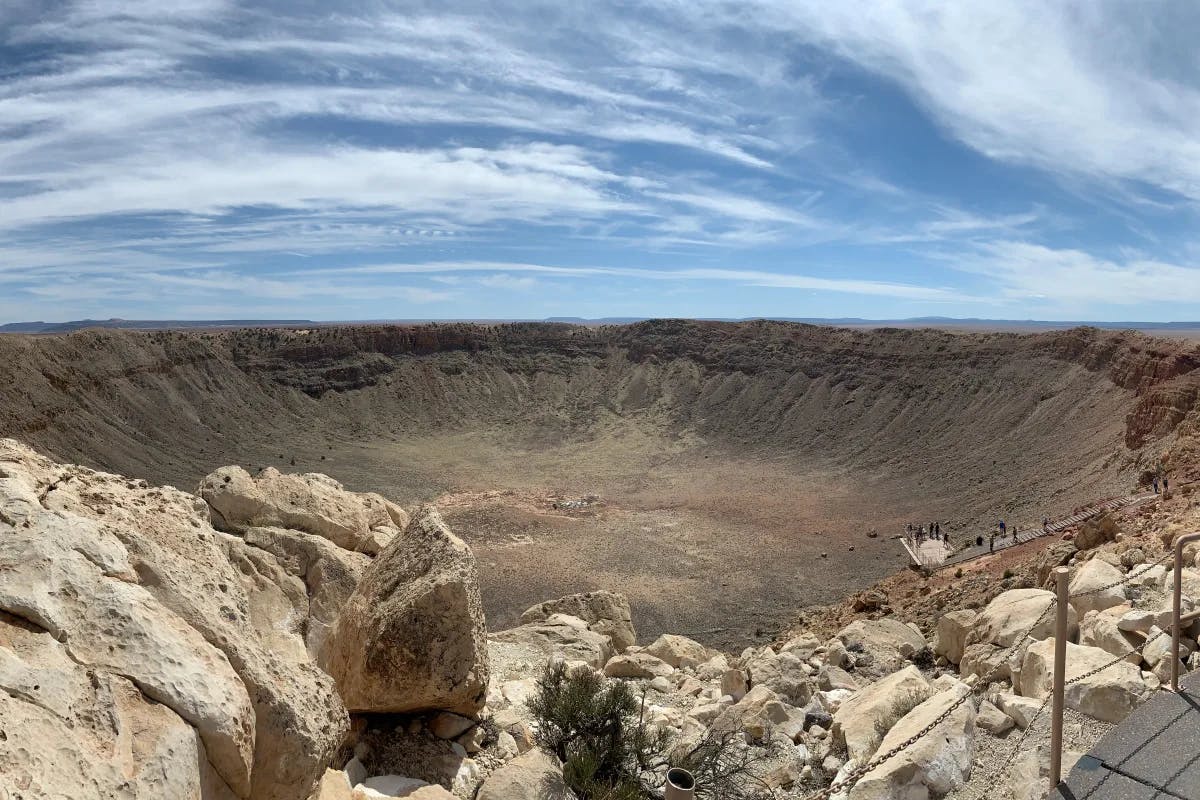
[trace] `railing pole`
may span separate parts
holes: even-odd
[[[1065,695],[1065,666],[1068,629],[1069,591],[1069,568],[1059,567],[1054,570],[1056,582],[1057,599],[1054,658],[1051,734],[1050,792],[1052,795],[1061,780],[1062,748],[1062,737]]]
[[[1172,634],[1171,667],[1171,691],[1178,692],[1179,667],[1180,661],[1179,654],[1181,634],[1181,605],[1182,555],[1184,546],[1191,541],[1200,540],[1200,532],[1180,536],[1175,544],[1174,561],[1174,574]]]

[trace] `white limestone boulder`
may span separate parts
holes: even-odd
[[[841,703],[833,717],[832,735],[835,742],[846,747],[851,759],[861,762],[872,754],[897,721],[934,694],[934,690],[916,667],[911,665],[860,689]]]
[[[487,640],[474,558],[467,545],[451,532],[435,509],[423,509],[402,534],[396,537],[365,571],[356,590],[347,601],[323,653],[322,664],[334,679],[346,707],[352,711],[399,713],[427,710],[447,710],[473,716],[483,705],[488,684]]]
[[[604,674],[610,677],[632,679],[651,679],[668,676],[674,673],[675,669],[670,665],[658,658],[645,652],[615,654],[604,666]]]
[[[1121,721],[1138,705],[1153,693],[1143,681],[1140,669],[1127,661],[1118,661],[1095,675],[1074,683],[1069,683],[1075,678],[1113,661],[1113,656],[1100,648],[1075,645],[1068,642],[1066,646],[1066,675],[1065,700],[1067,706],[1098,720],[1115,723]],[[1047,639],[1031,646],[1025,656],[1020,682],[1020,694],[1040,700],[1048,696],[1052,690],[1054,639]]]
[[[597,670],[602,670],[614,654],[611,640],[608,636],[592,631],[582,619],[562,614],[555,614],[542,622],[532,623],[503,631],[491,633],[490,640],[494,643],[512,645],[525,650],[539,652],[543,663],[552,658],[557,658],[567,662],[580,661]]]
[[[1009,647],[1028,633],[1029,638],[1040,640],[1053,634],[1055,623],[1055,611],[1049,607],[1055,603],[1055,593],[1040,589],[1014,589],[1003,592],[993,599],[980,614],[966,644],[985,643],[1000,647]],[[1073,607],[1068,610],[1068,624],[1073,625],[1077,624],[1078,616]]]
[[[1070,602],[1080,619],[1090,610],[1100,611],[1128,603],[1124,587],[1120,582],[1124,577],[1122,571],[1115,566],[1100,558],[1091,558],[1079,567],[1072,576],[1069,583]]]
[[[476,800],[572,800],[573,796],[564,783],[561,767],[553,757],[541,750],[531,750],[502,766],[485,779],[476,796]]]
[[[957,665],[961,661],[967,638],[974,627],[979,615],[974,609],[963,609],[944,613],[937,620],[933,650],[936,655],[943,656],[951,663]]]
[[[671,634],[663,634],[643,650],[662,660],[673,667],[689,666],[694,667],[709,660],[712,655],[705,646],[687,637]]]
[[[936,694],[913,709],[894,725],[883,739],[874,755],[885,753],[924,729],[949,710],[949,715],[928,734],[860,779],[850,791],[848,800],[895,800],[899,798],[917,798],[940,797],[963,786],[970,777],[975,751],[975,710],[970,697],[960,702],[970,692],[965,686]]]
[[[924,637],[911,627],[893,618],[885,618],[874,620],[856,620],[837,633],[835,637],[855,659],[856,671],[871,677],[880,677],[902,668],[907,661],[927,646]]]
[[[1102,611],[1090,610],[1084,614],[1080,624],[1079,644],[1092,647],[1097,647],[1115,656],[1124,654],[1134,664],[1140,663],[1141,657],[1138,653],[1142,639],[1134,634],[1122,630],[1119,626],[1120,621],[1129,611],[1128,605],[1113,606]]]
[[[624,595],[609,591],[594,591],[572,595],[541,603],[526,610],[521,617],[522,624],[543,622],[554,614],[564,614],[583,619],[591,630],[609,636],[616,652],[621,653],[636,643],[637,634],[633,624],[629,602]]]

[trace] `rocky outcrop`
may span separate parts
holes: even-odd
[[[1071,578],[1069,585],[1070,603],[1080,617],[1093,610],[1100,611],[1126,603],[1125,591],[1121,582],[1124,576],[1120,569],[1100,558],[1092,558],[1084,563]]]
[[[303,584],[295,585],[272,555],[211,528],[204,503],[192,495],[78,467],[57,465],[13,441],[0,441],[0,535],[0,610],[11,614],[10,633],[21,626],[59,642],[52,646],[6,647],[4,678],[17,684],[39,671],[42,658],[56,658],[59,680],[78,686],[86,678],[93,687],[72,705],[117,722],[124,711],[146,720],[147,742],[162,741],[162,779],[220,786],[227,796],[272,800],[306,795],[346,731],[347,718],[329,677],[310,663],[303,641],[308,605]],[[103,757],[88,764],[87,749],[139,725],[132,716],[129,729],[95,721],[90,733],[68,738],[77,748],[80,775],[95,788],[104,783]],[[48,733],[57,724],[32,707],[11,710],[35,728],[7,738],[10,744]],[[44,708],[34,696],[9,695],[7,702]],[[149,711],[140,696],[161,704]],[[46,655],[58,647],[61,657]]]
[[[849,800],[892,800],[899,797],[940,797],[962,786],[970,775],[975,749],[975,711],[971,701],[967,700],[959,705],[927,735],[868,774],[856,784],[849,794]],[[907,714],[889,731],[880,744],[877,753],[885,753],[926,728],[952,707],[968,689],[964,685],[940,693],[922,703]]]
[[[834,717],[832,733],[836,742],[844,744],[851,758],[861,762],[869,758],[892,727],[909,712],[934,694],[934,690],[916,667],[910,666],[861,689],[842,703]]]
[[[485,780],[475,800],[568,800],[574,796],[567,788],[563,780],[562,769],[553,757],[540,750],[531,750],[497,770]]]
[[[526,624],[542,622],[555,614],[564,614],[583,619],[591,630],[609,637],[615,650],[620,653],[636,643],[636,631],[633,624],[629,602],[624,595],[609,591],[597,591],[571,595],[555,600],[543,602],[525,611],[520,620]]]
[[[251,527],[276,527],[301,531],[320,536],[345,549],[376,555],[398,531],[408,525],[408,516],[404,510],[376,494],[348,492],[338,481],[318,473],[284,474],[273,468],[267,468],[254,477],[241,467],[229,466],[216,470],[201,481],[198,493],[211,506],[214,525],[223,530],[241,531]]]
[[[878,677],[892,672],[903,666],[906,661],[928,646],[920,631],[893,618],[884,618],[876,620],[857,620],[839,631],[835,638],[849,651],[860,655],[855,659],[856,669],[869,676]]]
[[[451,532],[434,509],[421,510],[402,534],[397,536],[366,570],[356,590],[346,602],[322,655],[322,665],[334,678],[343,701],[351,711],[402,712],[439,709],[474,715],[484,703],[488,682],[486,630],[476,576],[476,564],[469,548]]]
[[[1031,639],[1042,640],[1053,632],[1055,622],[1053,612],[1047,612],[1056,599],[1053,592],[1037,589],[1013,589],[1001,593],[988,604],[980,615],[967,641],[968,645],[978,642],[1000,647],[1010,647],[1027,633]],[[1072,607],[1068,615],[1069,624],[1075,624],[1078,616]]]
[[[1066,674],[1065,701],[1067,706],[1096,719],[1109,722],[1119,722],[1152,693],[1145,684],[1137,667],[1125,661],[1120,661],[1078,682],[1071,681],[1112,661],[1114,657],[1099,648],[1075,645],[1068,642],[1066,646]],[[1054,640],[1047,639],[1030,647],[1025,656],[1019,687],[1022,695],[1039,699],[1047,697],[1052,689]]]

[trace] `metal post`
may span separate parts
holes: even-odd
[[[1050,791],[1052,795],[1061,780],[1063,718],[1064,714],[1066,650],[1068,631],[1069,587],[1069,568],[1059,567],[1054,570],[1056,582],[1057,598],[1054,657],[1051,732]]]
[[[695,800],[695,780],[690,772],[681,768],[672,768],[667,771],[664,800]]]
[[[1176,540],[1174,551],[1174,572],[1172,631],[1171,669],[1171,691],[1179,692],[1178,684],[1180,659],[1179,654],[1182,624],[1181,617],[1181,601],[1182,555],[1184,546],[1191,541],[1200,540],[1200,532],[1183,535]]]

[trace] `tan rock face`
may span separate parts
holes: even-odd
[[[861,689],[842,703],[834,717],[832,733],[836,742],[844,743],[851,758],[857,761],[866,760],[873,754],[889,730],[907,713],[933,695],[935,691],[915,666],[910,666]]]
[[[1142,680],[1139,668],[1125,661],[1121,661],[1077,683],[1068,683],[1065,689],[1065,701],[1067,706],[1096,719],[1108,722],[1119,722],[1152,693]],[[1023,696],[1039,699],[1046,698],[1052,689],[1054,639],[1048,639],[1031,646],[1026,654],[1020,678],[1020,691]],[[1075,645],[1068,642],[1066,646],[1066,681],[1071,680],[1111,661],[1114,656],[1098,648]]]
[[[880,677],[901,668],[906,660],[927,646],[923,636],[905,624],[890,618],[875,620],[856,620],[838,632],[836,637],[849,652],[866,653],[869,662],[858,670],[871,677]]]
[[[940,797],[962,786],[970,775],[974,755],[975,713],[973,703],[969,699],[959,705],[928,735],[869,773],[854,786],[849,795],[849,800],[892,800],[899,797]],[[887,752],[925,728],[949,709],[968,688],[962,687],[940,693],[923,702],[907,714],[889,731],[880,744],[877,753]]]
[[[967,637],[974,626],[979,614],[971,608],[944,613],[937,621],[935,642],[933,648],[935,654],[943,656],[951,663],[956,665],[961,661]]]
[[[485,781],[479,791],[476,800],[570,800],[573,796],[564,783],[561,768],[553,757],[540,750],[531,750],[492,773]]]
[[[198,494],[211,506],[215,525],[224,530],[241,531],[250,527],[280,527],[318,535],[345,549],[375,555],[393,534],[408,524],[407,512],[378,495],[350,492],[332,478],[316,473],[300,474],[284,474],[269,467],[254,477],[240,467],[231,466],[216,470],[201,481]]]
[[[609,636],[616,651],[620,653],[636,643],[636,631],[633,624],[629,602],[624,595],[609,591],[597,591],[571,595],[555,600],[543,602],[525,611],[520,618],[524,624],[543,622],[553,614],[564,614],[583,619],[591,630]]]
[[[323,651],[322,664],[333,677],[348,709],[366,712],[404,712],[443,709],[473,716],[483,705],[488,684],[487,640],[474,558],[466,544],[452,534],[435,510],[423,509],[365,571],[357,589],[345,603],[338,622]]]
[[[346,730],[347,720],[330,678],[310,663],[302,639],[308,604],[304,586],[281,568],[272,555],[211,528],[203,501],[184,493],[78,467],[56,465],[15,442],[0,439],[0,572],[0,609],[65,640],[64,653],[81,668],[90,669],[102,686],[120,679],[171,712],[198,743],[191,756],[177,746],[163,774],[178,770],[205,785],[222,786],[225,795],[270,800],[306,795]],[[3,654],[8,675],[27,674],[32,665],[21,652],[9,648],[16,658]],[[111,692],[94,700],[98,714],[117,703]],[[157,796],[192,796],[185,792],[165,791]],[[91,766],[101,784],[99,758]],[[81,735],[81,753],[90,746]]]
[[[206,786],[211,793],[202,796],[230,800],[236,796],[208,764],[205,747],[196,729],[166,705],[148,700],[128,679],[102,672],[91,673],[70,658],[65,647],[45,632],[10,616],[0,614],[0,716],[6,736],[0,738],[0,786],[22,790],[29,797],[109,798],[198,798]]]
[[[1028,631],[1031,638],[1041,640],[1052,634],[1055,624],[1054,611],[1042,616],[1056,599],[1053,592],[1037,589],[1014,589],[1002,593],[993,599],[979,616],[966,644],[981,642],[1000,647],[1009,647]],[[1078,616],[1072,607],[1068,613],[1069,624],[1075,624]],[[1034,626],[1040,617],[1042,621]]]

